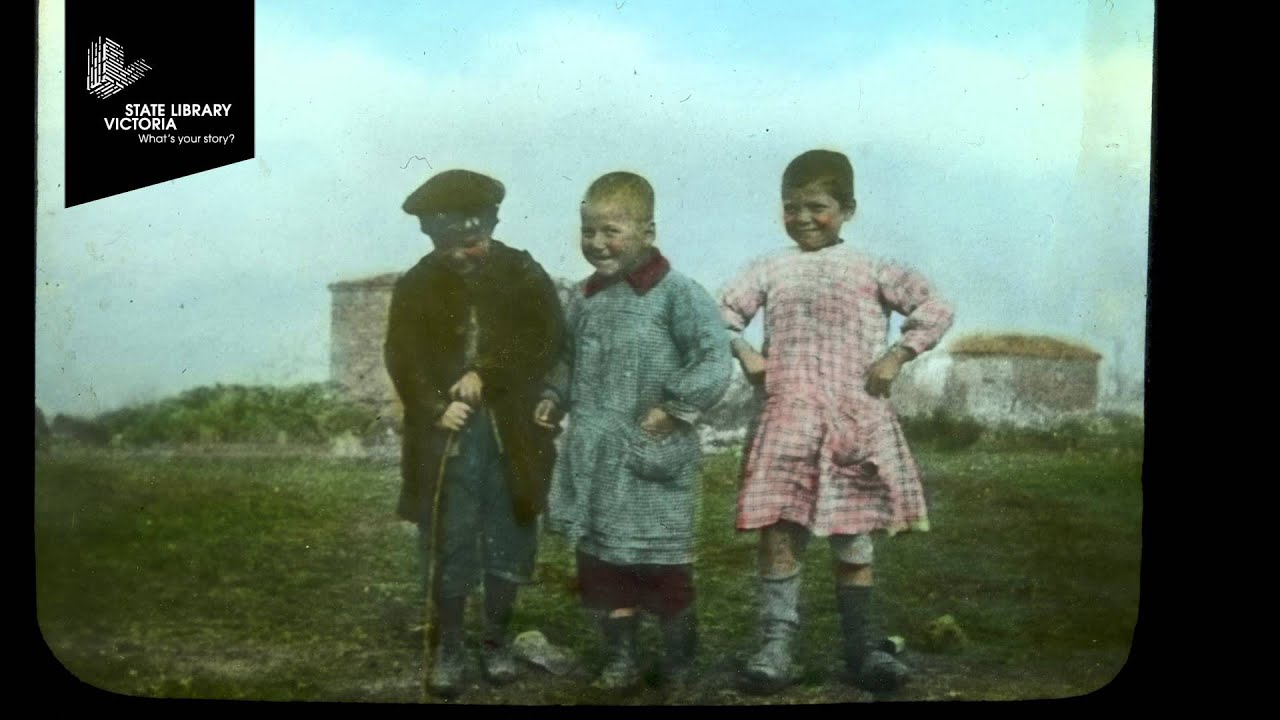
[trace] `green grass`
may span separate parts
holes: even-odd
[[[46,641],[65,667],[85,682],[117,693],[153,697],[402,702],[421,701],[421,582],[413,549],[415,529],[392,516],[399,472],[385,461],[294,458],[144,456],[104,450],[63,449],[36,457],[37,616]],[[1137,614],[1141,529],[1141,453],[1127,449],[1071,452],[975,450],[921,453],[934,531],[882,540],[877,545],[877,610],[886,631],[907,638],[906,660],[918,673],[896,700],[1049,698],[1084,694],[1106,685],[1125,663]],[[460,700],[471,703],[572,704],[691,702],[704,704],[860,702],[872,697],[839,681],[832,577],[825,542],[814,542],[808,551],[802,601],[801,683],[776,696],[762,699],[739,694],[731,681],[735,661],[753,650],[755,537],[733,531],[737,460],[730,454],[706,459],[697,576],[702,632],[699,681],[681,697],[665,697],[655,688],[623,700],[595,694],[580,677],[556,678],[533,669],[513,687],[490,688],[478,677]],[[578,653],[588,672],[600,658],[597,635],[572,596],[572,549],[550,535],[542,541],[536,583],[521,594],[515,629],[535,628]],[[953,615],[968,636],[967,645],[947,652],[926,653],[925,625],[943,614]],[[656,631],[646,624],[641,638],[650,657],[657,652]]]

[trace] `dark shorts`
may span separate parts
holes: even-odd
[[[607,562],[578,550],[577,557],[578,581],[584,605],[593,610],[613,610],[623,608],[640,608],[660,618],[672,617],[691,605],[695,598],[692,565],[618,565]]]

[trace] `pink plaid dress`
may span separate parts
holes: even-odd
[[[935,346],[954,318],[951,307],[936,296],[926,278],[906,267],[871,257],[842,243],[810,253],[795,248],[756,261],[726,287],[721,296],[721,313],[731,331],[741,332],[761,308],[765,309],[763,352],[767,359],[764,404],[746,450],[736,526],[741,530],[758,529],[785,519],[801,525],[817,536],[928,529],[927,511],[919,474],[889,400],[870,396],[865,388],[867,370],[885,352],[891,311],[905,316],[900,343],[919,354]]]

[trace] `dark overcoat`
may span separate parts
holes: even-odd
[[[469,370],[475,370],[482,380],[484,403],[493,415],[504,454],[516,518],[523,524],[532,523],[545,506],[550,475],[555,461],[554,433],[533,423],[534,410],[543,390],[543,378],[550,370],[564,339],[562,310],[554,283],[529,253],[492,240],[486,263],[466,278],[450,269],[439,251],[426,255],[397,281],[392,296],[385,346],[386,367],[404,406],[404,430],[401,466],[402,484],[397,513],[402,518],[416,523],[431,518],[434,493],[449,432],[435,424],[451,401],[448,390]],[[473,361],[466,363],[467,330],[471,306],[475,306],[479,337]]]

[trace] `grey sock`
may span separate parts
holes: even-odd
[[[760,609],[760,621],[766,640],[772,639],[776,636],[783,635],[788,638],[793,634],[800,621],[798,609],[801,574],[798,570],[789,577],[778,578],[762,576],[760,587],[761,596]]]
[[[798,571],[791,576],[782,578],[761,577],[760,590],[760,639],[763,647],[747,662],[746,673],[753,683],[760,683],[760,689],[772,692],[794,679],[791,644],[799,626],[798,602],[801,577]]]

